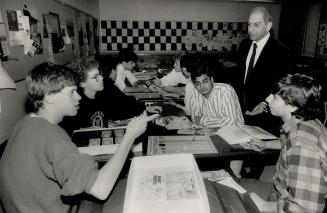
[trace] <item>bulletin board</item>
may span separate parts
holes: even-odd
[[[71,62],[76,57],[85,55],[86,50],[88,51],[88,55],[91,55],[90,48],[91,47],[80,53],[79,38],[84,38],[83,44],[85,43],[86,33],[86,19],[88,20],[90,16],[82,12],[78,11],[83,20],[76,19],[76,9],[73,8],[53,0],[45,0],[41,1],[37,0],[31,0],[27,1],[19,0],[15,1],[9,0],[1,0],[1,6],[0,11],[3,24],[0,24],[0,33],[3,33],[4,29],[5,29],[7,36],[9,56],[7,61],[3,61],[3,66],[14,81],[19,81],[25,78],[28,72],[34,68],[38,64],[48,61],[55,63],[64,64]],[[25,8],[33,19],[32,21],[34,26],[30,28],[31,32],[36,31],[33,35],[35,40],[39,40],[40,47],[33,56],[24,53],[24,45],[10,45],[10,32],[9,28],[12,23],[8,23],[7,11],[23,11]],[[83,29],[80,36],[79,35],[76,20],[78,20]]]
[[[316,47],[316,57],[318,58],[327,59],[327,5],[325,2],[322,6],[320,19],[319,26],[317,42]]]

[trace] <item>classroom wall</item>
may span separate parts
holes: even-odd
[[[235,29],[240,32],[238,33],[243,34],[242,29],[242,24],[247,22],[249,12],[253,7],[261,5],[267,7],[271,10],[274,20],[273,32],[276,37],[278,35],[280,8],[280,4],[227,1],[209,0],[136,0],[113,0],[109,1],[103,0],[99,0],[100,14],[101,24],[118,23],[122,21],[135,22],[143,26],[144,21],[154,22],[168,22],[172,24],[180,21],[182,22],[194,22],[204,25],[209,22],[221,24],[228,24],[240,26]],[[118,49],[117,46],[119,42],[114,47],[109,43],[113,43],[111,35],[106,34],[111,27],[102,27],[102,31],[100,31],[102,37],[101,46],[102,51],[104,52]],[[167,48],[161,48],[159,42],[156,42],[157,47],[151,48],[155,50],[167,50]],[[145,45],[142,40],[141,48],[146,50]],[[233,32],[231,37],[237,37]],[[166,30],[166,28],[159,27],[161,29]],[[124,28],[122,28],[122,32],[124,32]],[[116,40],[120,40],[118,36]],[[176,50],[180,50],[178,46]],[[170,36],[169,31],[167,36]],[[136,49],[140,47],[137,45]],[[200,30],[196,28],[195,30]]]
[[[28,72],[38,64],[46,61],[50,61],[63,64],[68,63],[73,60],[73,53],[72,44],[66,45],[64,53],[58,53],[54,54],[47,51],[47,44],[43,36],[43,14],[51,12],[59,14],[61,27],[66,26],[66,20],[74,20],[74,13],[76,16],[76,11],[74,11],[74,6],[79,10],[88,12],[95,17],[99,17],[98,8],[98,0],[83,0],[79,1],[75,0],[67,0],[63,1],[51,0],[31,0],[27,1],[19,0],[0,0],[1,4],[0,8],[2,19],[6,24],[8,29],[6,14],[6,10],[22,10],[25,3],[32,16],[39,20],[38,30],[42,35],[43,53],[38,55],[30,56],[24,55],[22,46],[9,46],[10,58],[16,60],[10,60],[2,62],[4,68],[16,83],[17,90],[7,90],[9,89],[0,90],[0,102],[1,106],[0,119],[0,144],[6,140],[7,140],[13,127],[17,122],[21,118],[26,114],[25,105],[27,98],[27,93],[24,79]],[[75,36],[79,36],[78,35],[75,28]]]

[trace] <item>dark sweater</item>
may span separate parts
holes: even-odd
[[[80,107],[77,115],[73,117],[65,117],[63,121],[60,124],[67,132],[70,136],[74,130],[93,126],[102,127],[108,127],[108,120],[122,120],[130,118],[138,115],[142,113],[145,109],[145,105],[141,102],[137,101],[134,96],[128,96],[123,93],[116,87],[111,79],[106,79],[104,82],[104,90],[97,93],[95,99],[91,99],[84,95],[83,91],[79,91],[80,96],[81,94]]]

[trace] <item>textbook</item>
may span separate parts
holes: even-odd
[[[235,125],[231,126],[227,126],[223,127],[218,130],[217,130],[216,134],[223,138],[226,142],[232,145],[237,144],[249,142],[254,139],[263,140],[273,140],[278,139],[278,138],[265,130],[257,126],[244,125],[242,126]]]
[[[173,154],[171,155],[162,155],[137,157],[133,158],[131,166],[129,171],[124,204],[123,213],[150,213],[154,212],[159,213],[209,213],[210,209],[207,195],[204,183],[198,167],[192,154]]]

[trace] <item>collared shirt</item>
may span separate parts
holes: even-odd
[[[302,212],[311,213],[323,212],[327,188],[326,182],[327,162],[326,154],[327,152],[327,131],[323,125],[317,120],[303,121],[293,118],[292,118],[282,126],[280,139],[282,147],[280,155],[276,165],[276,169],[273,180],[275,187],[280,194],[278,202],[278,212],[298,212],[302,209]]]
[[[181,71],[180,72],[176,72],[176,71],[174,68],[172,71],[160,79],[162,83],[163,86],[177,86],[179,84],[187,84],[188,81],[185,77]]]
[[[137,81],[136,77],[130,72],[132,71],[127,70],[126,71],[120,63],[117,67],[117,74],[115,82],[115,85],[122,91],[124,90],[126,86],[125,81],[126,77],[132,86]]]
[[[191,115],[191,97],[193,92],[197,92],[197,91],[192,82],[189,80],[185,87],[185,93],[184,100],[185,110],[188,115]]]
[[[262,51],[270,36],[270,35],[269,31],[262,39],[257,42],[253,41],[249,50],[246,61],[246,69],[244,81],[245,81],[247,75],[248,69],[249,64],[250,60],[253,50],[253,43],[256,43],[257,47],[256,49],[256,53],[255,55],[253,67],[255,67],[255,65]]]
[[[201,116],[200,125],[204,127],[210,128],[214,128],[221,127],[228,125],[243,125],[244,121],[239,102],[238,98],[234,90],[230,85],[221,83],[215,83],[213,88],[208,98],[206,98],[201,94],[194,88],[188,95],[186,92],[185,98],[188,102],[186,108],[189,112],[193,121],[196,116]]]

